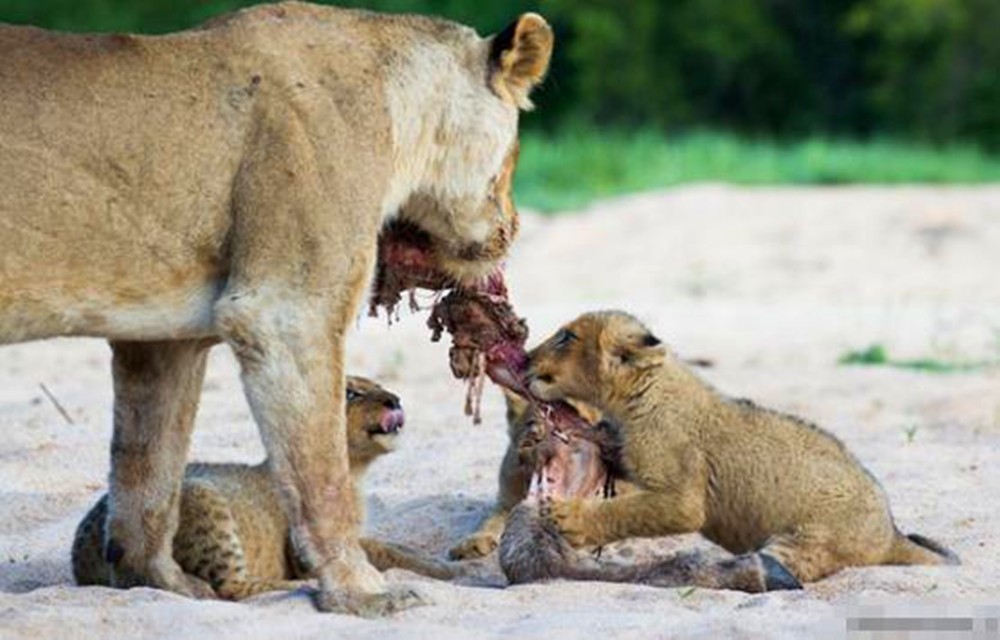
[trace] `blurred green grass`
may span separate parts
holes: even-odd
[[[722,182],[744,185],[800,185],[924,183],[939,184],[976,184],[1000,182],[1000,157],[986,154],[972,145],[931,146],[887,140],[854,141],[816,138],[787,142],[751,140],[723,133],[699,132],[672,137],[652,131],[628,132],[571,130],[556,134],[524,132],[516,182],[517,204],[547,212],[575,210],[602,198],[699,182]]]
[[[996,365],[994,361],[980,361],[976,362],[966,361],[945,360],[928,357],[912,359],[896,359],[890,357],[886,348],[878,343],[862,350],[850,351],[844,354],[838,359],[838,363],[842,365],[871,366],[881,366],[912,370],[927,373],[936,373],[940,374],[974,372]]]

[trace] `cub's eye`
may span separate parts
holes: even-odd
[[[348,403],[352,403],[361,398],[363,394],[353,389],[349,388],[346,391],[346,399]]]
[[[561,329],[556,335],[554,345],[557,348],[563,348],[579,338],[574,333],[567,329]]]

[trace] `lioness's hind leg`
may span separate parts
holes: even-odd
[[[152,586],[196,597],[213,597],[213,592],[202,582],[185,575],[172,556],[172,540],[178,525],[179,488],[204,375],[208,343],[202,341],[173,341],[169,342],[112,342],[115,399],[110,481],[108,529],[104,557],[112,566],[112,584],[117,587]]]

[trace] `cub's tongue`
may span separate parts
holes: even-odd
[[[385,411],[380,420],[379,425],[383,432],[388,434],[395,433],[402,429],[405,423],[405,415],[403,409],[394,409]]]

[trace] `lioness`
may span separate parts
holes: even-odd
[[[173,555],[184,571],[205,581],[220,597],[239,600],[264,591],[299,588],[304,577],[290,547],[288,522],[272,486],[266,460],[257,465],[231,464],[192,464],[187,466],[181,490],[179,527],[173,541]],[[347,379],[347,429],[349,462],[355,489],[354,500],[358,511],[362,513],[364,502],[358,486],[371,462],[393,449],[404,418],[398,397],[370,380],[350,375]],[[110,567],[102,555],[108,497],[104,494],[78,525],[72,551],[73,574],[78,584],[110,586]],[[379,569],[401,568],[446,580],[456,574],[454,568],[426,557],[415,550],[369,538],[361,538],[360,542],[370,562]]]
[[[573,499],[551,504],[550,520],[572,546],[599,545],[630,536],[656,536],[697,531],[734,554],[745,554],[748,562],[736,563],[740,570],[752,569],[760,574],[755,583],[767,588],[798,588],[801,582],[815,581],[846,567],[882,564],[941,564],[958,562],[954,554],[922,536],[900,534],[894,523],[885,493],[875,480],[833,435],[797,418],[724,396],[699,379],[640,322],[624,312],[585,313],[528,353],[526,380],[532,395],[549,402],[569,398],[596,406],[618,429],[623,473],[640,491],[607,500]]]
[[[418,16],[392,16],[291,2],[245,9],[184,33],[156,36],[58,34],[28,27],[0,27],[0,344],[62,336],[104,336],[112,345],[115,398],[106,554],[115,586],[150,585],[189,595],[212,596],[204,582],[186,575],[173,558],[171,541],[177,528],[180,483],[209,347],[221,339],[231,346],[240,362],[245,392],[270,457],[271,471],[300,556],[320,582],[317,604],[321,609],[378,614],[398,608],[402,596],[390,592],[359,546],[344,426],[343,344],[375,267],[378,230],[392,215],[416,225],[434,238],[436,265],[458,283],[473,280],[497,267],[517,226],[509,189],[516,153],[518,115],[547,68],[554,38],[543,18],[527,13],[494,37],[482,38],[465,26]]]

